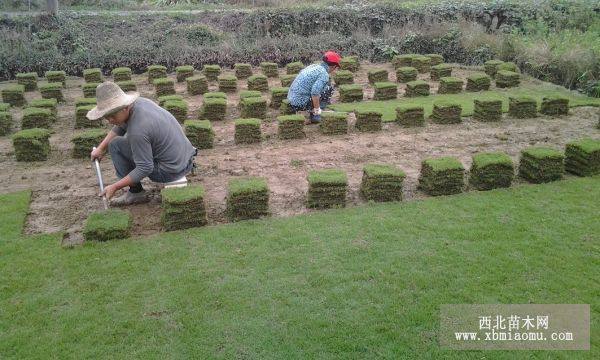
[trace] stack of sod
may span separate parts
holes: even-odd
[[[271,89],[271,100],[270,105],[272,108],[276,108],[276,109],[280,107],[283,100],[287,98],[288,93],[289,89],[288,87],[281,87],[279,88],[275,88]]]
[[[350,84],[346,85],[341,85],[339,88],[340,98],[340,102],[359,102],[363,100],[363,89],[361,85],[355,84]]]
[[[323,209],[339,207],[345,207],[346,203],[346,195],[348,182],[346,174],[342,170],[336,169],[323,169],[325,170],[310,171],[307,176],[309,187],[307,197],[307,207],[312,208]]]
[[[62,90],[62,84],[57,82],[53,83],[43,83],[38,86],[39,90],[43,99],[56,99],[59,103],[64,101]],[[94,89],[94,94],[90,97],[95,97],[95,86]]]
[[[53,115],[50,109],[42,108],[28,107],[23,110],[23,114],[22,121],[21,125],[22,129],[42,128],[49,129],[53,119]]]
[[[509,97],[509,116],[517,118],[531,118],[537,116],[537,101],[531,97],[522,96],[520,97]]]
[[[484,63],[484,72],[492,78],[494,78],[498,70],[498,66],[503,63],[503,61],[497,60],[489,60]]]
[[[269,199],[269,191],[266,179],[258,177],[245,177],[243,178],[235,178],[230,180],[228,186],[228,193],[226,201],[227,211],[227,215],[230,221],[237,221],[249,219],[256,219],[269,214],[269,209],[268,205]]]
[[[422,190],[427,194],[432,196],[447,195],[459,193],[463,191],[464,183],[464,168],[461,162],[457,159],[453,157],[440,157],[442,158],[428,159],[424,160],[421,165],[421,172],[420,174],[418,188]]]
[[[189,185],[185,187],[171,188],[165,188],[161,190],[162,207],[161,218],[163,228],[167,231],[171,231],[203,226],[207,224],[206,208],[204,203],[205,189],[200,185]]]
[[[389,81],[388,78],[388,71],[384,69],[374,69],[368,71],[368,80],[370,84],[374,84],[376,82],[385,82]]]
[[[75,101],[75,107],[77,107],[89,105],[95,105],[97,104],[97,100],[94,98],[80,98]]]
[[[469,185],[476,190],[489,190],[497,188],[505,188],[510,187],[514,177],[514,166],[512,160],[507,154],[498,152],[491,152],[489,153],[480,153],[473,156],[469,179]]]
[[[596,140],[589,138],[585,138],[580,140],[567,143],[565,149],[565,169],[569,172],[581,176],[591,176],[600,174],[600,140]]]
[[[440,64],[444,63],[444,59],[442,55],[438,54],[426,54],[425,56],[430,58],[430,63],[432,67]]]
[[[397,69],[401,67],[412,67],[413,59],[414,57],[419,55],[413,54],[405,54],[401,55],[397,55],[393,57],[392,62],[393,66]]]
[[[479,91],[486,91],[490,89],[491,83],[491,79],[488,75],[480,73],[476,73],[471,75],[467,77],[466,91],[470,91],[474,92]]]
[[[352,72],[347,70],[339,70],[333,76],[335,84],[339,86],[339,85],[350,84],[354,83],[354,76]]]
[[[455,77],[443,77],[439,79],[440,83],[438,90],[438,94],[456,94],[462,92],[463,84],[463,80],[459,78]]]
[[[249,77],[253,74],[251,65],[246,63],[235,63],[234,66],[235,76],[239,79],[245,79]]]
[[[499,64],[497,68],[497,71],[508,71],[513,72],[520,73],[520,71],[518,67],[515,63],[511,62],[504,62],[500,64]]]
[[[84,83],[82,87],[84,97],[89,98],[95,98],[96,94],[96,89],[99,84],[100,83]]]
[[[115,83],[125,92],[128,92],[137,91],[137,87],[134,81],[130,80],[126,81],[119,81]]]
[[[346,56],[348,57],[343,57],[340,61],[340,69],[343,70],[347,70],[353,72],[353,73],[358,71],[360,67],[360,65],[356,56]]]
[[[2,92],[2,98],[4,103],[7,103],[13,106],[21,106],[25,105],[25,99],[24,95],[25,91],[25,86],[18,84],[12,84],[2,89],[1,94]]]
[[[237,77],[236,77],[232,75],[220,75],[218,78],[218,83],[219,91],[221,92],[232,93],[237,91]]]
[[[165,66],[159,65],[151,65],[147,67],[148,81],[152,85],[154,81],[156,79],[162,78],[166,78],[167,76],[167,69]]]
[[[430,93],[430,87],[428,83],[422,80],[414,80],[416,81],[411,81],[407,83],[406,91],[405,96],[407,97],[428,96]]]
[[[120,67],[112,69],[111,73],[113,77],[113,81],[116,82],[126,81],[130,81],[132,76],[132,70],[128,67]]]
[[[251,97],[240,100],[240,110],[242,118],[256,118],[263,119],[266,117],[267,109],[267,102],[264,98],[260,97]]]
[[[406,127],[414,127],[423,126],[425,122],[424,115],[424,107],[419,105],[406,104],[400,106],[396,108],[396,122],[400,125]]]
[[[292,84],[296,77],[296,75],[282,75],[280,78],[281,86],[284,87],[288,87]]]
[[[0,102],[0,112],[8,112],[10,109],[10,104],[6,103]]]
[[[197,95],[204,94],[209,91],[208,86],[208,82],[207,78],[203,75],[199,75],[187,78],[186,77],[187,90],[190,95]]]
[[[278,66],[276,63],[268,62],[261,62],[260,65],[261,70],[264,75],[270,78],[277,77],[278,77]]]
[[[210,81],[216,81],[221,73],[221,69],[219,65],[204,65],[203,70],[202,70],[205,77]]]
[[[155,92],[157,97],[163,96],[164,95],[168,95],[175,94],[174,80],[167,78],[160,78],[155,80],[154,79],[153,83],[155,87]]]
[[[0,111],[0,136],[2,136],[6,135],[10,133],[13,125],[13,119],[11,113],[7,111]]]
[[[301,115],[284,115],[277,117],[278,123],[278,135],[280,139],[298,139],[306,137],[304,130],[304,117]]]
[[[185,132],[187,137],[194,147],[198,149],[208,149],[213,148],[214,132],[211,124],[209,120],[189,120],[184,122]]]
[[[16,74],[17,83],[24,86],[25,87],[25,91],[33,91],[37,89],[37,83],[38,77],[37,73],[33,72],[29,72],[31,73],[20,73]]]
[[[446,64],[439,64],[431,67],[430,75],[430,79],[433,81],[438,81],[441,79],[439,78],[447,77],[451,77],[452,72],[452,68],[450,65]]]
[[[176,78],[177,82],[182,82],[186,80],[188,78],[193,76],[194,74],[194,67],[190,65],[182,65],[184,66],[179,66],[175,68],[176,72]]]
[[[534,183],[542,183],[549,182],[561,179],[564,173],[564,155],[559,151],[551,148],[543,147],[530,147],[522,151],[519,168],[519,176],[529,182]]]
[[[373,85],[375,90],[374,95],[374,100],[389,100],[397,98],[397,84],[390,82],[377,82]]]
[[[431,121],[438,124],[453,124],[462,122],[461,116],[462,108],[460,104],[455,102],[447,101],[438,101],[433,104],[433,109],[432,113],[430,117]]]
[[[50,131],[46,129],[35,128],[33,129],[27,129],[19,131],[12,136],[14,150],[17,161],[22,161],[26,162],[35,161],[45,161],[47,158],[50,151],[49,136],[50,138]]]
[[[540,113],[547,115],[567,115],[569,108],[569,99],[561,96],[553,96],[551,97],[544,97],[541,104]]]
[[[52,98],[53,99],[34,99],[29,102],[28,107],[44,108],[50,110],[52,114],[51,122],[56,122],[57,118],[57,105],[58,103],[56,99]]]
[[[508,71],[503,70],[499,70],[496,74],[496,87],[503,88],[514,87],[519,85],[520,81],[520,77],[519,73]]]
[[[281,115],[291,115],[296,114],[296,112],[291,106],[289,102],[290,101],[286,99],[281,102],[281,105],[279,109]]]
[[[486,122],[490,122],[501,121],[502,117],[502,100],[482,99],[474,99],[474,108],[473,119],[480,121]]]
[[[224,120],[226,114],[227,106],[227,100],[219,98],[204,98],[204,101],[201,113],[202,113],[202,118],[207,119],[213,121],[217,121]]]
[[[268,80],[266,76],[264,75],[257,74],[257,75],[250,76],[248,79],[248,90],[264,91],[268,91]]]
[[[403,171],[392,165],[378,164],[366,164],[363,168],[363,173],[360,191],[365,200],[370,201],[382,202],[393,201],[402,201],[402,188],[405,175]]]
[[[171,113],[180,124],[183,124],[187,118],[188,112],[188,105],[185,101],[181,100],[168,100],[161,106],[165,109]]]
[[[323,112],[321,115],[320,129],[323,134],[328,135],[333,135],[346,134],[348,131],[347,112]]]
[[[402,83],[406,83],[408,82],[417,80],[418,70],[413,67],[407,66],[409,67],[401,67],[397,68],[396,72],[397,82]]]
[[[83,72],[83,76],[86,83],[98,83],[102,82],[102,73],[100,68],[92,68],[90,69],[84,69]]]
[[[86,115],[91,110],[96,106],[94,105],[83,105],[76,107],[75,115],[75,128],[93,128],[102,126],[102,121],[98,120],[93,121],[88,119]]]
[[[166,102],[172,100],[183,101],[183,97],[180,95],[176,94],[174,95],[166,95],[158,97],[159,106],[163,107],[165,103]]]
[[[304,68],[304,64],[301,62],[291,62],[293,63],[288,63],[286,66],[286,72],[288,75],[297,74]]]
[[[413,57],[411,66],[415,68],[416,68],[419,73],[426,73],[430,71],[431,64],[431,60],[429,57],[425,56],[417,56]]]
[[[355,113],[356,117],[356,121],[355,125],[356,129],[362,132],[374,132],[382,130],[382,119],[383,113],[376,111],[356,110]]]
[[[130,230],[132,222],[131,215],[126,211],[118,209],[111,209],[103,211],[92,213],[87,219],[83,230],[83,234],[85,241],[108,241],[128,238],[130,235]]]
[[[223,99],[227,99],[227,94],[223,92],[210,92],[204,94],[204,99],[216,99],[214,98]]]
[[[240,100],[245,98],[256,97],[261,97],[262,95],[263,94],[259,91],[253,90],[244,90],[239,93]]]
[[[106,135],[106,131],[102,129],[91,129],[83,132],[79,134],[74,136],[71,140],[74,146],[72,154],[74,158],[89,158],[92,148],[96,146],[102,142]]]
[[[48,83],[53,83],[60,82],[62,87],[66,87],[66,73],[63,71],[46,71],[45,73],[45,77]]]
[[[261,140],[261,119],[246,118],[244,119],[239,119],[235,121],[235,128],[234,139],[236,144],[244,144],[259,143]]]

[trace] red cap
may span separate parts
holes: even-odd
[[[339,67],[340,65],[341,56],[337,53],[333,51],[328,51],[324,53],[323,57],[323,61],[330,65],[335,65]]]

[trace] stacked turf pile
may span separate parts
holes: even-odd
[[[543,147],[531,147],[522,151],[519,168],[519,176],[531,183],[543,183],[562,179],[564,172],[564,155],[559,151],[551,148]]]
[[[340,61],[340,69],[343,70],[347,70],[353,72],[357,72],[360,67],[360,65],[356,56],[346,56],[348,57],[343,57]]]
[[[377,82],[385,82],[389,81],[388,78],[388,71],[384,69],[374,69],[368,71],[368,80],[370,84],[373,84]]]
[[[512,160],[507,154],[498,152],[490,152],[488,153],[480,153],[473,156],[472,166],[470,170],[469,183],[471,187],[477,190],[489,190],[497,188],[505,188],[510,187],[514,177],[514,166]]]
[[[237,77],[236,77],[232,75],[222,75],[218,77],[218,81],[219,91],[221,92],[232,93],[237,91]]]
[[[488,99],[474,99],[474,108],[473,119],[480,121],[486,122],[490,122],[501,121],[502,117],[502,100]]]
[[[271,99],[270,106],[277,109],[281,106],[281,102],[285,99],[286,99],[288,94],[289,88],[287,87],[278,87],[280,88],[275,88],[271,89]]]
[[[127,211],[116,209],[110,209],[104,211],[93,213],[87,218],[83,231],[85,241],[108,241],[128,238],[130,235],[130,230],[132,222],[131,216]]]
[[[208,149],[213,148],[214,132],[211,124],[209,120],[189,120],[184,122],[185,132],[187,137],[194,147],[198,149]]]
[[[172,79],[164,78],[160,78],[153,81],[154,87],[155,85],[155,90],[156,96],[170,95],[175,93],[174,81]]]
[[[565,169],[569,172],[581,176],[591,176],[600,174],[600,140],[596,140],[589,138],[579,140],[567,143],[565,150]]]
[[[281,86],[284,87],[288,87],[292,84],[296,77],[296,75],[282,75],[280,78]]]
[[[190,65],[182,65],[184,66],[179,66],[175,68],[176,72],[176,76],[177,82],[182,82],[189,77],[192,77],[194,74],[194,67]]]
[[[484,63],[484,72],[492,78],[494,78],[498,70],[498,66],[503,63],[503,61],[497,60],[489,60]]]
[[[397,98],[397,84],[390,82],[377,82],[373,85],[375,90],[374,95],[374,100],[389,100]]]
[[[42,128],[49,129],[51,125],[53,118],[53,114],[50,109],[29,107],[23,110],[22,124],[21,125],[22,129]]]
[[[58,103],[56,99],[52,98],[53,99],[34,99],[29,102],[28,107],[42,108],[50,110],[52,114],[52,118],[51,120],[52,122],[56,122],[57,118],[57,105]]]
[[[269,192],[266,179],[258,177],[246,177],[244,178],[235,178],[230,180],[228,185],[227,206],[227,216],[232,221],[261,218],[260,217],[269,215],[268,205],[269,199]]]
[[[102,78],[102,73],[100,68],[93,68],[89,69],[84,69],[83,72],[83,76],[86,83],[99,83],[103,81]]]
[[[217,121],[224,120],[226,114],[227,106],[227,100],[219,98],[207,98],[205,97],[201,112],[202,114],[202,118],[212,121]]]
[[[441,77],[440,80],[440,84],[438,90],[438,94],[456,94],[462,92],[463,80],[459,78],[455,77]]]
[[[203,70],[202,70],[205,77],[210,81],[216,81],[221,73],[221,69],[219,65],[204,65]]]
[[[20,73],[16,74],[17,83],[24,86],[25,87],[25,91],[33,91],[37,89],[37,83],[38,77],[37,73],[33,72],[29,72],[31,73]]]
[[[561,96],[553,96],[551,97],[544,97],[541,104],[540,113],[547,115],[567,115],[569,108],[569,99]]]
[[[348,131],[347,112],[323,112],[321,115],[320,129],[323,134],[328,135],[333,135],[346,134]]]
[[[154,81],[156,79],[162,78],[166,78],[167,76],[167,69],[165,66],[159,65],[151,65],[147,67],[148,81],[152,85]]]
[[[339,70],[333,76],[335,84],[339,86],[339,85],[350,84],[354,83],[354,76],[352,72],[348,70]]]
[[[412,127],[423,126],[425,122],[424,115],[424,107],[419,105],[406,104],[400,106],[396,108],[396,122],[400,125],[406,127]]]
[[[464,168],[461,162],[457,159],[453,157],[440,157],[442,158],[428,159],[424,160],[421,165],[421,172],[420,174],[418,188],[422,190],[427,194],[432,196],[447,195],[459,193],[463,191],[464,181]]]
[[[48,83],[53,83],[57,82],[61,83],[61,87],[66,87],[66,73],[63,71],[46,71],[45,73],[45,77]]]
[[[24,95],[25,91],[25,86],[18,84],[12,84],[2,89],[1,94],[2,92],[2,98],[4,103],[7,103],[13,106],[21,106],[25,105],[25,99]]]
[[[223,92],[211,92],[204,94],[204,99],[227,99],[227,95]]]
[[[433,109],[432,113],[430,117],[431,121],[438,124],[454,124],[462,122],[461,116],[462,108],[460,104],[455,102],[447,101],[438,101],[433,104]]]
[[[260,91],[252,90],[244,90],[239,93],[240,100],[245,98],[256,97],[262,97],[262,93]]]
[[[520,70],[516,64],[512,62],[504,62],[500,64],[499,64],[497,68],[497,71],[509,71],[513,72],[520,73]]]
[[[374,132],[382,130],[382,118],[383,114],[378,111],[356,110],[355,113],[356,117],[356,121],[355,126],[357,130],[364,132]]]
[[[92,148],[100,144],[107,134],[105,130],[99,129],[90,129],[76,135],[70,140],[74,145],[72,154],[74,158],[89,158]]]
[[[363,197],[368,201],[384,202],[391,201],[402,201],[402,188],[405,175],[403,171],[392,165],[376,164],[366,164],[363,168],[363,175],[360,190]]]
[[[283,115],[277,117],[278,123],[278,135],[280,139],[300,139],[305,137],[304,126],[304,117],[301,115]]]
[[[499,70],[496,74],[496,87],[502,88],[506,88],[518,86],[520,83],[520,74],[515,72],[507,71],[503,70]]]
[[[12,136],[14,150],[17,161],[31,162],[32,161],[44,161],[47,159],[50,149],[49,138],[51,133],[46,129],[35,128],[33,129],[28,129],[19,131]]]
[[[132,70],[128,67],[120,67],[112,69],[111,73],[113,77],[114,82],[117,82],[130,81],[132,76]]]
[[[163,227],[166,231],[171,231],[203,226],[207,224],[206,209],[204,203],[205,189],[200,185],[189,185],[185,187],[169,188],[161,189],[162,207],[161,219]]]
[[[199,95],[208,92],[208,82],[207,78],[203,75],[194,76],[186,78],[187,91],[191,95]]]
[[[10,133],[13,125],[13,119],[11,113],[7,111],[0,111],[0,136],[4,136]]]
[[[96,96],[96,89],[99,84],[100,83],[84,83],[82,87],[83,93],[85,98],[91,98]]]
[[[56,99],[58,103],[64,101],[62,90],[62,84],[58,82],[53,83],[44,83],[39,85],[39,90],[43,99]],[[85,96],[88,97],[95,97],[95,86],[94,91],[92,96]]]
[[[75,101],[75,107],[85,106],[90,105],[96,105],[97,101],[95,98],[80,98]]]
[[[75,128],[94,128],[102,126],[102,121],[98,120],[93,121],[88,119],[86,115],[91,110],[96,106],[94,105],[83,105],[76,107],[75,115]]]
[[[137,91],[137,87],[134,81],[128,80],[130,81],[120,81],[115,83],[125,92],[128,92]]]
[[[235,76],[239,79],[245,79],[251,76],[252,76],[252,68],[250,64],[244,63],[236,63],[235,65],[234,63],[234,68]]]
[[[452,73],[452,68],[450,65],[446,64],[439,64],[431,67],[430,75],[430,79],[433,81],[439,81],[440,78],[446,77],[450,77]]]
[[[311,171],[309,172],[307,177],[309,186],[307,197],[307,207],[312,208],[322,209],[338,207],[345,207],[346,203],[346,195],[348,182],[346,174],[342,170],[336,169],[323,169],[325,170]]]
[[[10,104],[6,103],[0,102],[0,112],[8,112],[10,109]]]
[[[442,55],[438,54],[426,54],[425,56],[430,58],[430,63],[432,67],[440,64],[444,63],[444,59]]]
[[[531,97],[522,96],[520,97],[509,97],[509,116],[517,118],[531,118],[537,116],[537,101]]]
[[[173,95],[166,95],[158,97],[159,106],[164,107],[165,102],[172,100],[183,101],[183,97],[180,95],[177,94]]]
[[[393,57],[392,62],[393,66],[397,69],[401,67],[412,67],[413,59],[414,57],[419,56],[416,54],[405,54],[401,55],[397,55]]]
[[[244,118],[257,118],[262,119],[266,118],[267,110],[267,102],[264,98],[260,97],[251,97],[240,100],[241,112],[241,116]]]
[[[264,75],[271,78],[276,77],[278,77],[278,66],[276,63],[268,62],[261,62],[260,65],[261,70]]]
[[[340,98],[340,102],[358,102],[363,100],[363,89],[361,85],[355,84],[350,84],[346,85],[341,85],[339,88]]]
[[[264,75],[257,74],[257,75],[250,76],[248,79],[248,90],[264,91],[268,91],[268,80],[266,76]]]
[[[236,144],[248,144],[257,143],[261,141],[261,120],[259,119],[245,118],[247,119],[239,119],[235,121],[235,130],[234,139]]]
[[[491,79],[488,75],[481,73],[477,73],[471,75],[467,77],[467,81],[466,90],[472,92],[489,90],[491,83]]]
[[[428,83],[422,80],[414,80],[416,81],[411,81],[407,83],[406,91],[405,96],[410,97],[424,96],[428,96],[430,93],[430,87]]]
[[[188,105],[185,101],[181,100],[169,100],[164,103],[162,107],[171,113],[180,124],[183,124],[187,118],[188,112]]]
[[[283,100],[279,109],[281,115],[291,115],[296,113],[296,112],[291,106],[289,100],[285,99],[286,100]]]
[[[286,66],[286,73],[289,75],[293,74],[297,74],[304,68],[304,64],[301,62],[291,62],[293,63],[288,63]]]
[[[416,68],[419,73],[426,73],[430,71],[431,64],[431,60],[429,57],[425,56],[417,56],[413,57],[411,66],[415,68]]]
[[[397,68],[396,72],[397,82],[402,83],[406,83],[408,82],[417,80],[417,78],[418,72],[416,68],[408,66],[408,67],[404,66],[402,67]]]

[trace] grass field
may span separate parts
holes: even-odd
[[[600,176],[552,183],[402,203],[364,206],[287,218],[244,222],[107,243],[87,244],[67,250],[59,247],[60,234],[29,237],[19,235],[29,203],[30,192],[0,195],[0,358],[79,358],[111,355],[115,358],[443,358],[541,358],[593,358],[599,347],[598,316]],[[449,303],[591,303],[592,317],[592,352],[452,352],[440,349],[437,342],[439,304]]]

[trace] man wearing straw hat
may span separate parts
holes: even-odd
[[[124,93],[118,85],[108,81],[99,85],[96,89],[97,106],[87,113],[87,118],[91,120],[100,120],[104,117],[113,127],[105,138],[91,154],[92,160],[101,159],[108,149],[119,180],[113,184],[106,186],[100,196],[105,195],[110,200],[118,189],[128,187],[128,191],[111,201],[112,205],[120,206],[146,202],[150,200],[141,184],[141,180],[146,177],[155,182],[162,183],[172,182],[183,177],[191,171],[196,150],[185,135],[179,123],[170,113],[147,98],[139,97],[138,93]]]

